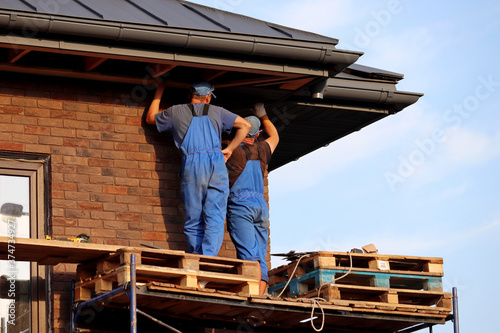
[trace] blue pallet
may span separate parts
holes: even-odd
[[[428,291],[442,291],[442,278],[438,277],[417,275],[402,274],[398,274],[382,272],[367,272],[351,271],[349,275],[339,281],[339,283],[356,284],[348,281],[354,279],[362,280],[366,285],[374,287],[385,288],[416,289],[422,289]],[[324,284],[331,283],[337,278],[348,272],[348,270],[326,269],[318,269],[292,279],[289,284],[290,292],[290,297],[298,296],[319,287]],[[269,287],[269,292],[277,296],[285,286],[287,282],[283,282]],[[393,281],[391,284],[391,278]]]

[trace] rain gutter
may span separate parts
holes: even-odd
[[[155,44],[179,48],[205,50],[241,54],[251,56],[267,57],[322,64],[329,66],[334,66],[336,71],[340,71],[356,61],[364,53],[355,51],[336,49],[334,44],[330,43],[260,36],[223,32],[187,29],[164,26],[127,23],[105,20],[79,18],[67,16],[0,9],[0,28],[20,31],[33,37],[38,33],[53,34],[61,34],[111,40],[121,42],[130,42],[146,44]]]
[[[388,83],[372,82],[364,80],[359,80],[335,78],[328,78],[323,93],[324,100],[350,100],[360,102],[372,103],[392,106],[391,111],[396,112],[403,110],[406,107],[417,102],[419,98],[424,95],[421,93],[409,92],[396,90],[394,83]]]

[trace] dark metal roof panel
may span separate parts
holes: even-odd
[[[102,19],[108,21],[176,27],[187,29],[227,32],[260,36],[300,40],[332,44],[337,45],[337,39],[271,23],[245,16],[181,0],[76,0],[54,1],[24,0],[0,0],[0,8],[28,11],[47,14],[71,16],[79,18]]]

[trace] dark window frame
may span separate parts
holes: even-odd
[[[37,239],[44,239],[45,235],[49,235],[50,227],[50,155],[44,154],[19,152],[5,151],[0,151],[0,174],[4,175],[21,176],[25,176],[30,178],[29,186],[30,188],[30,225],[30,238]],[[47,266],[39,265],[35,262],[30,263],[31,271],[31,332],[48,332],[50,325],[50,297],[49,293],[50,289],[50,270]]]

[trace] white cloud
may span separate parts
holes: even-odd
[[[494,158],[500,154],[500,131],[493,136],[489,136],[485,133],[472,131],[462,127],[452,127],[445,130],[447,140],[443,144],[444,151],[443,154],[449,164],[474,165],[481,164]]]

